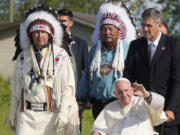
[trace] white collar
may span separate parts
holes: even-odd
[[[129,104],[126,106],[122,108],[120,105],[119,100],[117,100],[114,102],[116,105],[112,107],[115,107],[110,109],[112,110],[116,110],[114,111],[108,111],[108,114],[112,116],[115,119],[125,119],[123,118],[130,116],[128,115],[132,115],[136,117],[136,116],[143,120],[144,120],[148,117],[148,113],[146,107],[147,109],[147,104],[145,103],[144,98],[136,96],[133,96],[131,101],[130,104]]]
[[[161,31],[157,39],[153,42],[149,40],[147,40],[148,42],[148,46],[151,44],[155,44],[153,45],[157,47],[160,40],[160,38],[162,34]]]

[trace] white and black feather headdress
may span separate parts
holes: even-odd
[[[32,32],[32,26],[34,28],[33,29],[37,29],[37,27],[34,27],[33,26],[33,25],[40,24],[47,24],[45,25],[44,25],[47,30],[48,28],[50,34],[52,37],[52,41],[54,45],[60,46],[62,45],[63,35],[63,30],[58,19],[58,15],[57,11],[53,9],[48,7],[44,7],[43,5],[39,5],[39,6],[35,8],[31,8],[26,14],[25,20],[20,26],[20,32],[19,39],[20,37],[19,43],[20,41],[20,47],[22,50],[26,49],[30,47],[31,42],[30,35],[29,37],[31,30]],[[40,25],[39,27],[41,27]]]
[[[121,4],[105,3],[106,4],[102,4],[97,15],[97,18],[95,30],[92,36],[92,41],[93,39],[94,44],[97,44],[94,56],[89,69],[91,81],[93,77],[93,72],[97,70],[98,75],[100,78],[100,73],[101,53],[101,47],[100,30],[101,26],[105,24],[109,24],[113,25],[119,29],[118,41],[117,42],[115,55],[112,62],[112,68],[115,70],[114,79],[116,79],[118,70],[122,76],[124,68],[124,55],[123,40],[129,44],[132,40],[136,39],[136,28],[132,21],[126,8]]]
[[[128,43],[136,38],[136,28],[132,22],[130,17],[128,13],[125,8],[125,7],[117,5],[110,3],[106,3],[102,5],[101,6],[97,15],[97,18],[95,30],[92,36],[92,40],[94,44],[96,44],[99,38],[100,28],[102,24],[102,19],[103,19],[105,14],[110,13],[116,15],[121,19],[125,26],[126,30],[126,34],[123,39],[124,40]]]

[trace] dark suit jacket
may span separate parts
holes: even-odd
[[[77,81],[77,85],[78,85],[80,80],[82,76],[82,74],[85,68],[86,60],[87,62],[88,50],[88,46],[86,41],[76,36],[72,35],[71,34],[71,39],[73,40],[70,49],[71,47],[71,50],[75,59],[76,65]]]
[[[169,123],[167,124],[173,125],[171,124],[175,125],[180,122],[180,43],[178,40],[168,36],[162,34],[160,40],[153,58],[151,64],[149,64],[147,39],[143,38],[138,39],[131,42],[125,64],[124,77],[128,78],[131,82],[137,82],[143,84],[147,90],[155,92],[160,94],[165,97],[165,110],[170,110],[174,112],[176,116],[175,121]]]

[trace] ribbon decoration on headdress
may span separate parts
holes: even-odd
[[[63,30],[58,19],[58,15],[57,11],[51,8],[46,7],[42,5],[37,6],[39,7],[32,8],[26,12],[26,15],[25,20],[20,26],[20,46],[22,50],[29,48],[31,43],[30,40],[31,33],[35,31],[44,31],[48,33],[52,38],[53,39],[52,43],[55,45],[60,46],[62,45],[63,35]]]

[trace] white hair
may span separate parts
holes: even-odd
[[[131,82],[126,78],[122,77],[118,79],[114,82],[114,87],[118,82],[122,81],[125,81],[129,83],[131,86]]]

